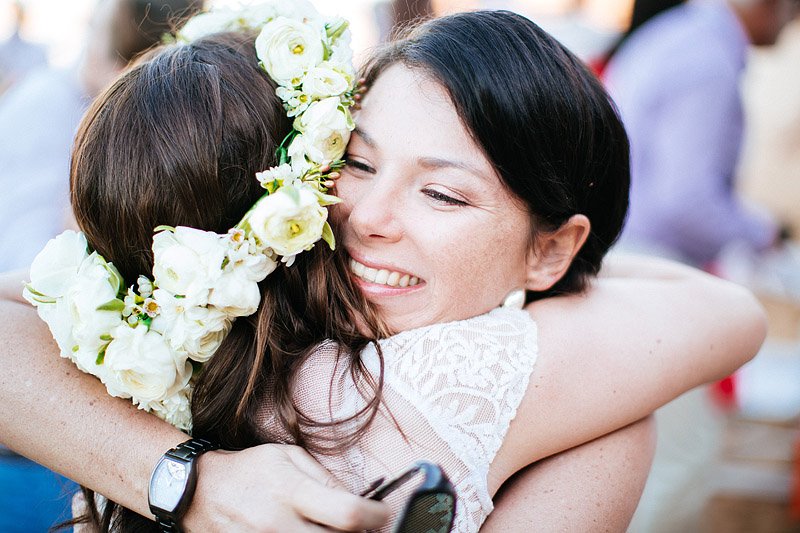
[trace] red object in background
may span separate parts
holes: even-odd
[[[729,411],[734,410],[738,405],[736,394],[736,374],[733,374],[713,384],[710,388],[713,402],[723,409]]]

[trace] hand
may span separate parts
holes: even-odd
[[[285,531],[302,532],[325,531],[327,527],[345,531],[355,531],[378,528],[387,522],[390,512],[386,504],[358,497],[341,488],[330,474],[301,448],[287,445],[266,444],[236,452],[217,451],[204,454],[199,460],[198,483],[195,495],[182,524],[189,531],[249,531]]]

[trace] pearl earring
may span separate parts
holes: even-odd
[[[500,307],[508,308],[523,309],[525,304],[525,290],[521,289],[515,289],[510,292],[504,299]]]

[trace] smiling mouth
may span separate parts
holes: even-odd
[[[350,268],[352,273],[359,278],[363,280],[371,283],[393,287],[407,287],[416,286],[420,281],[418,277],[404,273],[382,269],[377,269],[364,265],[357,261],[351,258],[350,261]]]

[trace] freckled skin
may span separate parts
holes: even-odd
[[[336,185],[336,192],[344,201],[332,211],[335,219],[343,228],[344,246],[354,257],[367,260],[388,269],[407,272],[422,279],[418,290],[375,293],[365,290],[368,299],[377,305],[383,317],[395,331],[475,316],[497,307],[511,290],[524,287],[526,279],[526,258],[530,242],[530,218],[524,207],[504,186],[493,168],[462,124],[444,88],[422,73],[395,64],[381,74],[364,98],[356,119],[358,130],[352,136],[348,151],[350,161]],[[455,166],[433,167],[425,162],[431,159],[455,162],[469,170]],[[461,203],[455,204],[443,199],[442,194]]]

